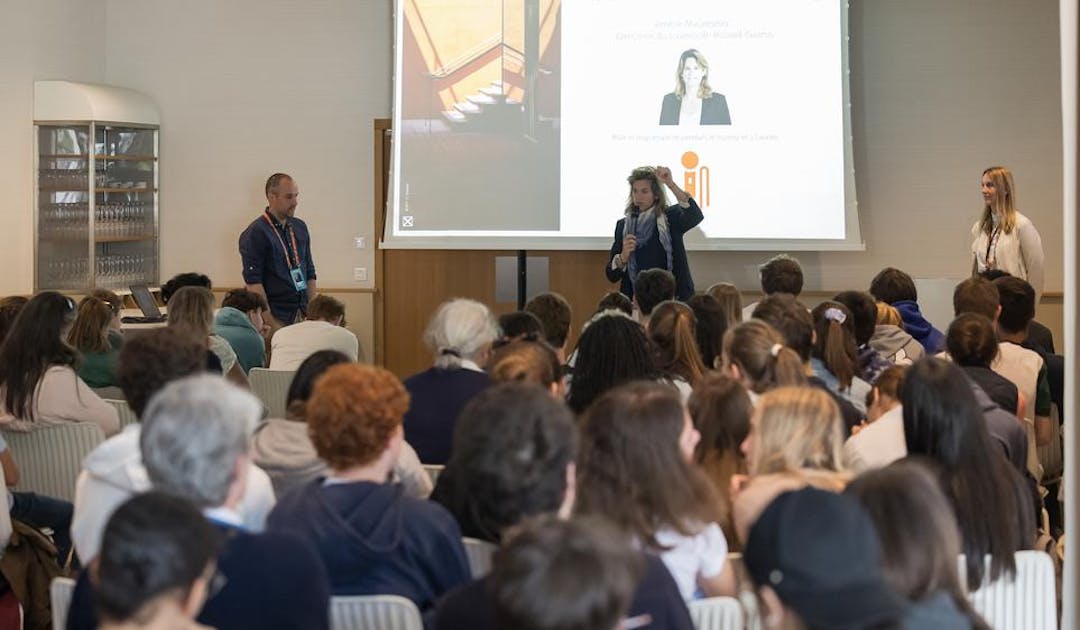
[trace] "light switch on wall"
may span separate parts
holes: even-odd
[[[368,278],[367,273],[367,269],[363,267],[355,267],[354,270],[354,281],[361,282],[366,282]]]
[[[354,239],[355,247],[358,249],[365,249],[365,238],[362,236],[355,236]]]

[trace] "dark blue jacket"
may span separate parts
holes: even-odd
[[[404,384],[411,397],[409,409],[404,418],[405,439],[416,451],[422,464],[445,465],[450,455],[453,434],[457,419],[463,407],[476,395],[489,386],[490,380],[487,374],[463,368],[444,369],[434,367],[405,379]]]
[[[676,294],[679,300],[685,301],[694,294],[694,285],[690,270],[683,238],[685,233],[697,226],[703,219],[702,211],[695,200],[690,197],[688,209],[676,204],[665,210],[671,237],[673,274],[676,280]],[[633,284],[629,276],[628,267],[621,270],[612,269],[611,264],[615,256],[621,253],[626,218],[618,220],[615,228],[614,241],[605,265],[605,273],[608,281],[621,283],[620,289],[622,293],[631,298],[633,297]],[[638,257],[638,252],[648,252],[650,243],[639,244],[633,256]],[[644,261],[638,258],[639,273],[652,267],[641,266]],[[655,246],[659,246],[657,233],[653,238],[657,242]]]
[[[234,630],[260,629],[299,630],[325,630],[329,628],[330,587],[324,567],[312,547],[304,540],[292,534],[278,533],[251,534],[215,523],[226,537],[225,545],[217,560],[217,570],[224,578],[224,585],[220,592],[206,602],[197,622],[214,628]],[[93,589],[84,570],[80,575],[73,595],[67,623],[68,630],[90,630],[99,627]]]
[[[661,560],[650,554],[644,554],[645,571],[635,593],[628,612],[630,618],[648,614],[652,619],[647,628],[651,630],[692,630],[694,627],[686,605],[674,580]],[[495,610],[490,591],[490,578],[485,577],[455,589],[439,601],[434,613],[429,615],[426,626],[429,630],[496,630]]]
[[[920,343],[924,348],[927,355],[935,355],[945,349],[945,336],[937,329],[921,314],[917,302],[910,300],[901,300],[891,304],[901,315],[904,330]]]
[[[439,505],[405,496],[401,484],[358,482],[324,485],[321,478],[284,495],[267,519],[267,531],[296,533],[316,546],[328,573],[334,595],[398,595],[410,599],[422,610],[430,607],[438,596],[470,579],[470,571],[459,528],[451,515]]]
[[[270,309],[275,318],[287,325],[295,321],[297,312],[307,312],[308,292],[297,292],[290,273],[286,251],[282,247],[283,242],[294,262],[298,258],[308,281],[316,280],[316,272],[311,253],[310,231],[302,220],[292,217],[286,218],[287,230],[282,223],[272,228],[265,218],[269,211],[265,211],[240,234],[238,245],[243,265],[243,278],[246,284],[262,284],[266,294]],[[290,230],[295,234],[298,253],[291,253],[292,241],[289,235]]]

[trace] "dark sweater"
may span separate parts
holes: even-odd
[[[990,398],[994,403],[1006,411],[1015,414],[1018,408],[1019,400],[1018,390],[1015,384],[987,367],[975,366],[961,366],[970,380],[981,388]]]
[[[223,550],[217,560],[217,570],[226,579],[222,590],[206,602],[197,621],[210,627],[233,630],[279,629],[284,630],[329,629],[330,591],[326,573],[316,554],[305,540],[292,534],[280,533],[250,534],[216,523],[227,538]],[[90,630],[99,626],[93,589],[84,570],[80,575],[74,591],[67,621],[68,630]]]
[[[649,614],[653,621],[646,627],[650,630],[693,630],[693,625],[686,605],[674,580],[661,560],[650,554],[645,554],[645,571],[632,600],[629,612],[630,617]],[[489,590],[490,578],[486,577],[456,588],[439,601],[433,615],[428,616],[427,630],[493,630],[497,628],[494,605]]]
[[[442,369],[434,367],[405,379],[404,384],[411,397],[409,409],[404,418],[405,439],[416,451],[422,463],[444,465],[449,458],[455,424],[462,409],[473,397],[489,385],[490,379],[485,373],[463,368]]]
[[[448,590],[469,580],[471,575],[459,528],[451,515],[439,505],[405,496],[401,485],[358,482],[324,485],[323,479],[318,479],[289,493],[278,502],[267,521],[267,531],[297,533],[315,546],[326,568],[334,595],[399,595],[410,599],[422,610],[431,606],[436,598]]]

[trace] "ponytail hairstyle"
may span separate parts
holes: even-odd
[[[739,324],[725,333],[723,348],[723,359],[726,366],[737,366],[750,391],[760,394],[777,386],[790,385],[806,385],[806,375],[801,361],[795,351],[785,346],[783,337],[774,329],[763,321],[754,319]]]
[[[854,321],[850,310],[841,303],[833,301],[825,301],[814,308],[812,312],[816,337],[813,347],[813,356],[823,361],[826,367],[836,378],[841,389],[849,389],[854,378],[858,373],[858,353],[855,342]]]
[[[521,382],[538,385],[547,389],[562,381],[562,366],[554,349],[544,341],[517,340],[502,346],[495,350],[485,370],[494,382]]]
[[[667,375],[681,378],[692,385],[698,382],[706,371],[698,348],[696,333],[697,322],[693,312],[686,304],[675,301],[665,301],[656,306],[652,311],[648,324],[648,334],[654,345],[654,353],[657,370]]]

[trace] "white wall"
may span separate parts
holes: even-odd
[[[1020,208],[1040,229],[1047,258],[1046,291],[1062,290],[1062,154],[1060,99],[1058,9],[1057,2],[1021,0],[974,2],[907,0],[900,2],[853,0],[850,19],[855,169],[864,252],[795,253],[803,264],[808,289],[867,288],[873,275],[884,266],[898,266],[917,277],[963,277],[970,273],[970,229],[981,209],[979,179],[982,169],[1000,163],[1014,170]],[[773,253],[698,253],[691,253],[691,264],[698,286],[727,279],[746,289],[758,289],[757,265]],[[776,173],[776,186],[784,185],[783,172]]]
[[[216,284],[233,287],[242,283],[237,236],[264,208],[263,182],[275,170],[293,174],[302,190],[297,215],[307,221],[312,232],[320,287],[373,286],[353,281],[353,267],[364,266],[373,279],[372,118],[390,116],[392,17],[388,0],[108,0],[109,30],[107,81],[148,93],[160,107],[162,122],[161,146],[162,280],[182,271],[197,270],[209,274]],[[359,252],[354,245],[354,236],[366,236],[367,249]]]
[[[4,242],[0,249],[0,295],[31,292],[33,288],[33,142],[33,81],[38,80],[68,80],[103,82],[105,77],[106,0],[4,0],[0,5],[5,27],[0,43],[0,139],[0,188],[3,192],[4,203],[0,213],[0,229]]]

